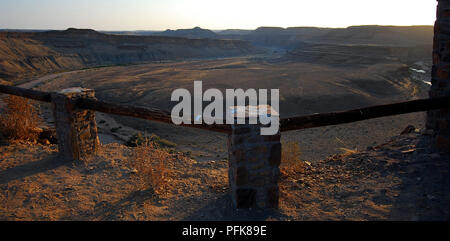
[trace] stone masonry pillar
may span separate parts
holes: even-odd
[[[235,208],[278,208],[279,190],[278,185],[278,181],[280,174],[279,166],[281,161],[281,152],[280,133],[270,136],[264,136],[260,135],[261,124],[246,124],[242,125],[236,124],[232,126],[232,133],[229,137],[228,141],[229,161],[229,183],[231,190],[232,201]]]
[[[450,0],[438,0],[437,17],[434,29],[433,52],[432,84],[429,94],[430,98],[450,96]],[[443,151],[450,151],[450,109],[440,109],[442,110],[428,111],[427,128],[433,130],[436,140],[436,146]]]
[[[94,111],[78,109],[74,106],[75,100],[78,98],[95,98],[95,94],[94,90],[79,88],[69,88],[52,94],[52,103],[58,141],[59,151],[60,156],[67,161],[73,161],[84,160],[90,156],[95,155],[100,144],[97,134],[97,129]]]

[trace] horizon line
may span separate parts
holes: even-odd
[[[185,28],[169,29],[171,28],[163,29],[145,29],[123,30],[107,30],[91,28],[77,27],[68,27],[64,29],[60,28],[0,28],[0,30],[12,30],[45,31],[50,31],[54,30],[58,31],[62,31],[70,29],[88,29],[97,31],[102,32],[126,32],[149,31],[153,31],[158,32],[156,31],[179,30],[187,30],[197,28],[214,31],[237,30],[246,30],[250,31],[259,29],[260,28],[279,28],[283,29],[296,28],[308,28],[331,29],[346,29],[352,27],[378,26],[383,27],[432,27],[435,25],[422,24],[424,25],[392,25],[366,24],[361,25],[351,25],[344,27],[331,27],[309,26],[293,26],[289,27],[271,26],[260,26],[256,28],[252,29],[244,28],[237,28],[215,29],[203,28],[199,26],[195,26],[191,28]]]

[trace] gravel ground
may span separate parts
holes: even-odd
[[[386,144],[376,146],[367,151],[335,155],[314,163],[299,161],[292,163],[282,163],[282,175],[280,183],[280,209],[268,211],[235,211],[231,208],[227,184],[227,161],[196,161],[177,152],[167,155],[165,164],[169,174],[164,179],[164,188],[157,192],[151,188],[142,189],[132,181],[136,172],[129,167],[135,149],[116,144],[104,145],[98,156],[84,163],[74,164],[61,162],[56,155],[56,146],[47,146],[32,144],[13,144],[0,147],[0,220],[450,220],[450,182],[448,157],[430,149],[430,137],[416,133],[394,137]]]

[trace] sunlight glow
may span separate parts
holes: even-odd
[[[228,29],[232,28],[249,29],[254,29],[260,26],[278,26],[282,27],[303,26],[334,27],[345,27],[355,25],[434,25],[437,1],[433,0],[384,0],[372,1],[350,0],[323,0],[319,1],[309,0],[229,0],[225,1],[211,0],[67,0],[1,0],[0,17],[0,28],[55,29],[64,29],[69,27],[90,28],[101,30],[159,30],[199,27],[213,29]]]

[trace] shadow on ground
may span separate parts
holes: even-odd
[[[205,205],[199,209],[184,218],[183,221],[249,221],[255,221],[276,220],[280,220],[288,218],[279,212],[279,210],[272,209],[270,210],[253,210],[239,209],[237,210],[233,208],[230,194],[223,194],[218,199],[209,202]]]
[[[431,136],[423,136],[417,140],[415,147],[415,151],[411,158],[399,164],[396,174],[401,179],[401,183],[398,187],[399,192],[399,196],[394,200],[391,215],[396,220],[428,221],[445,220],[450,220],[450,174],[450,164],[448,154],[441,153],[433,147],[433,141]]]
[[[41,173],[57,168],[61,166],[67,165],[69,164],[59,161],[57,154],[52,155],[40,160],[31,162],[18,166],[10,168],[0,172],[0,184],[6,184],[12,181],[17,180],[40,173]]]

